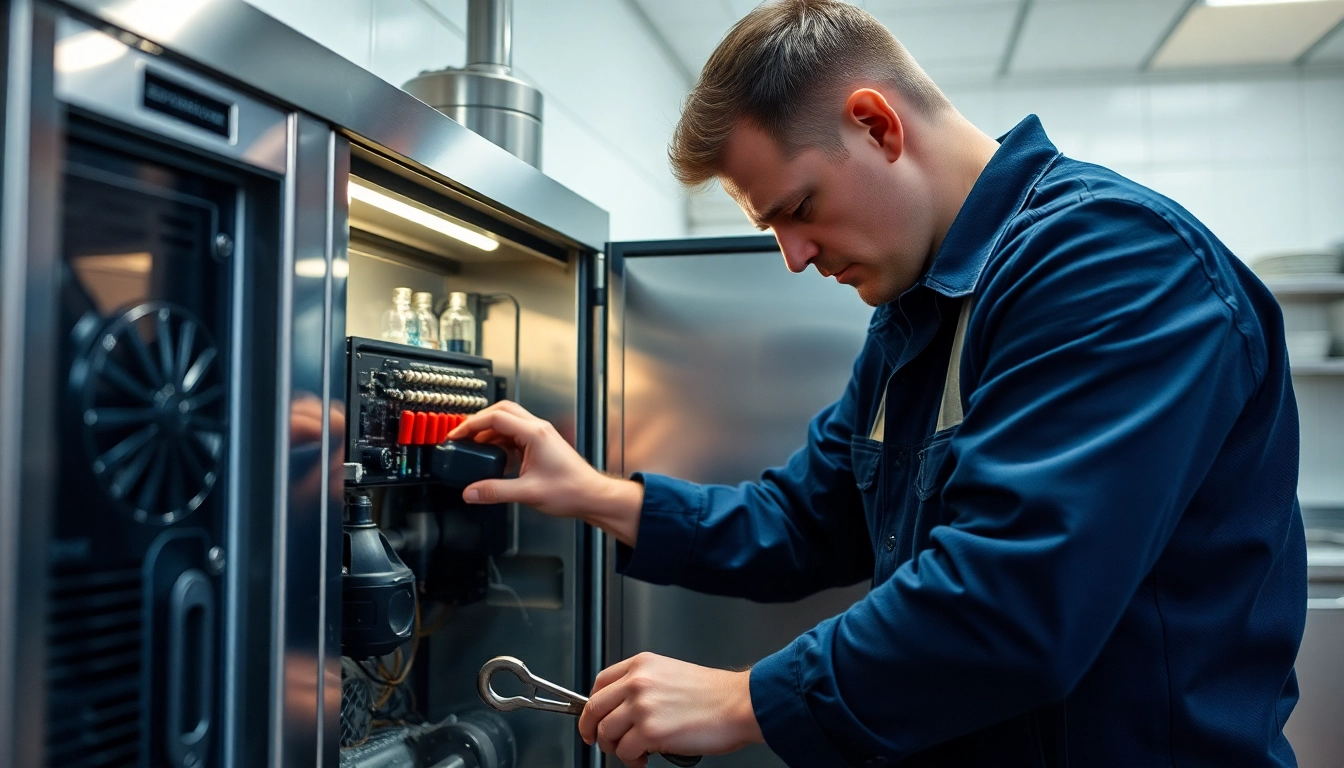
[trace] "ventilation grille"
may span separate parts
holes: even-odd
[[[139,765],[140,747],[142,620],[141,570],[137,567],[114,570],[62,570],[53,575],[49,605],[47,678],[49,694],[47,764],[64,768],[132,768]]]

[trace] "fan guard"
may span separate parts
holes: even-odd
[[[225,393],[218,350],[207,328],[187,309],[169,302],[151,301],[136,305],[109,319],[71,369],[71,385],[77,399],[86,452],[95,479],[116,506],[140,522],[173,523],[201,507],[218,480],[226,430],[222,416]]]

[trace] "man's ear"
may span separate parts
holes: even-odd
[[[878,91],[867,88],[862,88],[852,92],[845,103],[844,118],[846,122],[865,131],[869,141],[882,150],[889,162],[893,162],[901,156],[904,142],[903,125],[899,117],[886,98]]]

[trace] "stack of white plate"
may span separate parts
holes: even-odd
[[[1262,279],[1306,279],[1328,277],[1338,277],[1344,270],[1344,251],[1336,250],[1290,252],[1267,255],[1254,262],[1251,267]]]

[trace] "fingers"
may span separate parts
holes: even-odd
[[[533,506],[535,493],[534,484],[524,477],[517,479],[494,479],[479,481],[470,485],[463,490],[463,500],[470,504],[496,504],[517,502]]]
[[[536,417],[516,403],[506,400],[495,403],[469,416],[464,423],[450,432],[450,436],[458,440],[457,434],[462,427],[470,425],[478,417],[498,413],[506,413],[525,421],[538,420]],[[475,430],[462,430],[462,436],[474,434]]]
[[[598,737],[598,726],[606,716],[622,703],[624,698],[619,689],[608,686],[602,691],[595,690],[580,715],[578,726],[581,735],[588,744],[594,743]]]
[[[626,737],[619,743],[614,751],[615,755],[630,768],[643,768],[647,765],[649,754],[646,748],[646,741],[637,733],[632,731],[627,733]]]
[[[601,671],[596,677],[593,688],[590,692],[590,697],[595,695],[602,689],[624,676],[625,674],[638,657],[636,656],[618,662]]]
[[[513,440],[521,447],[525,447],[540,435],[546,422],[533,418],[526,418],[502,409],[487,409],[472,415],[448,434],[450,439],[474,438],[475,434],[491,430]]]
[[[621,741],[634,724],[633,707],[626,703],[619,706],[598,723],[596,734],[597,738],[596,743],[603,752],[610,753],[615,753]]]

